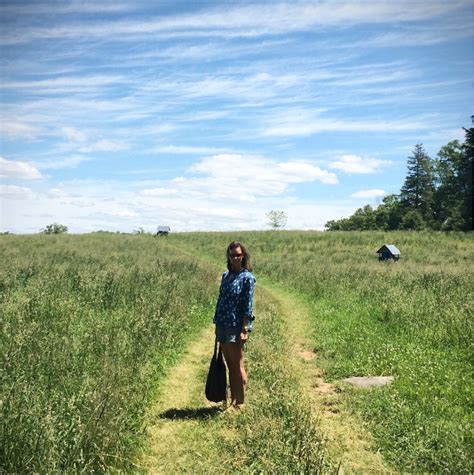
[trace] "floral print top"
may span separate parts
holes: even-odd
[[[256,279],[250,271],[244,269],[237,273],[228,271],[223,273],[221,282],[219,295],[213,321],[217,325],[232,328],[242,327],[244,317],[249,318],[248,326],[251,331],[254,318],[252,309],[253,307],[253,298]]]

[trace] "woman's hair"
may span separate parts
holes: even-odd
[[[226,251],[227,265],[228,271],[232,270],[231,261],[231,251],[239,247],[241,248],[243,255],[242,263],[242,267],[248,270],[248,271],[252,271],[252,267],[250,261],[250,255],[245,247],[241,243],[237,241],[232,241],[228,246]]]

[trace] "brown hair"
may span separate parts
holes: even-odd
[[[227,265],[228,270],[230,271],[232,270],[231,261],[231,251],[239,247],[241,248],[243,255],[242,263],[242,267],[249,271],[252,271],[252,266],[250,262],[250,255],[245,247],[241,243],[237,241],[232,241],[228,246],[226,251]]]

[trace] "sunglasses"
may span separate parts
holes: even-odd
[[[230,256],[231,257],[235,258],[242,257],[243,257],[244,254],[242,253],[231,253]]]

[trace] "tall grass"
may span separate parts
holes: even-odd
[[[1,466],[3,471],[18,473],[38,472],[45,473],[70,471],[85,472],[132,468],[133,451],[141,441],[143,433],[142,417],[157,380],[166,370],[184,344],[209,317],[208,311],[215,296],[215,272],[199,268],[192,258],[173,253],[150,236],[85,235],[84,236],[0,236],[0,312],[2,316],[2,417]]]
[[[351,375],[394,374],[395,382],[387,388],[368,391],[345,391],[348,406],[365,418],[385,456],[402,471],[473,472],[472,402],[473,362],[472,305],[474,242],[470,234],[384,233],[249,232],[245,233],[201,233],[170,235],[165,241],[146,236],[115,235],[0,237],[0,311],[2,318],[2,418],[1,465],[3,472],[39,472],[133,470],[133,453],[143,437],[142,417],[157,382],[204,321],[208,325],[217,292],[216,268],[199,265],[193,255],[205,256],[222,266],[228,241],[240,238],[251,250],[258,280],[277,282],[304,297],[312,310],[314,341],[328,380],[336,380]],[[237,430],[245,439],[231,440],[227,452],[236,446],[243,455],[233,462],[236,469],[251,467],[254,472],[293,466],[300,472],[311,466],[324,467],[318,434],[309,434],[313,427],[307,407],[295,394],[291,374],[281,375],[282,361],[278,357],[281,338],[277,312],[261,302],[260,312],[269,314],[271,323],[254,341],[250,398],[257,397],[246,415],[236,419]],[[374,252],[384,243],[394,243],[403,251],[399,263],[379,263]],[[260,437],[272,425],[272,437]],[[272,445],[279,457],[271,461]],[[271,386],[280,374],[283,383]]]
[[[255,334],[250,338],[249,347],[250,388],[247,395],[247,407],[242,416],[230,421],[230,427],[238,436],[229,440],[224,439],[222,450],[224,454],[231,454],[229,473],[328,473],[337,473],[337,467],[329,460],[324,447],[324,435],[318,429],[318,423],[311,411],[311,400],[302,393],[302,377],[291,364],[293,359],[288,346],[281,343],[288,342],[286,324],[282,321],[279,307],[269,300],[268,294],[258,289],[256,310],[258,314],[258,323]]]
[[[390,233],[375,232],[329,233],[306,232],[249,232],[245,233],[205,233],[174,235],[169,242],[181,246],[191,246],[215,260],[222,259],[223,250],[230,240],[238,239],[248,246],[253,255],[257,277],[270,279],[304,295],[312,308],[315,347],[323,357],[322,363],[329,381],[355,375],[395,375],[394,385],[383,389],[367,391],[348,391],[347,400],[349,406],[365,418],[385,456],[400,470],[417,471],[470,473],[474,470],[472,409],[474,348],[472,308],[474,241],[472,235],[458,234],[398,232]],[[396,263],[378,262],[375,252],[383,243],[395,244],[401,249],[402,259]]]

